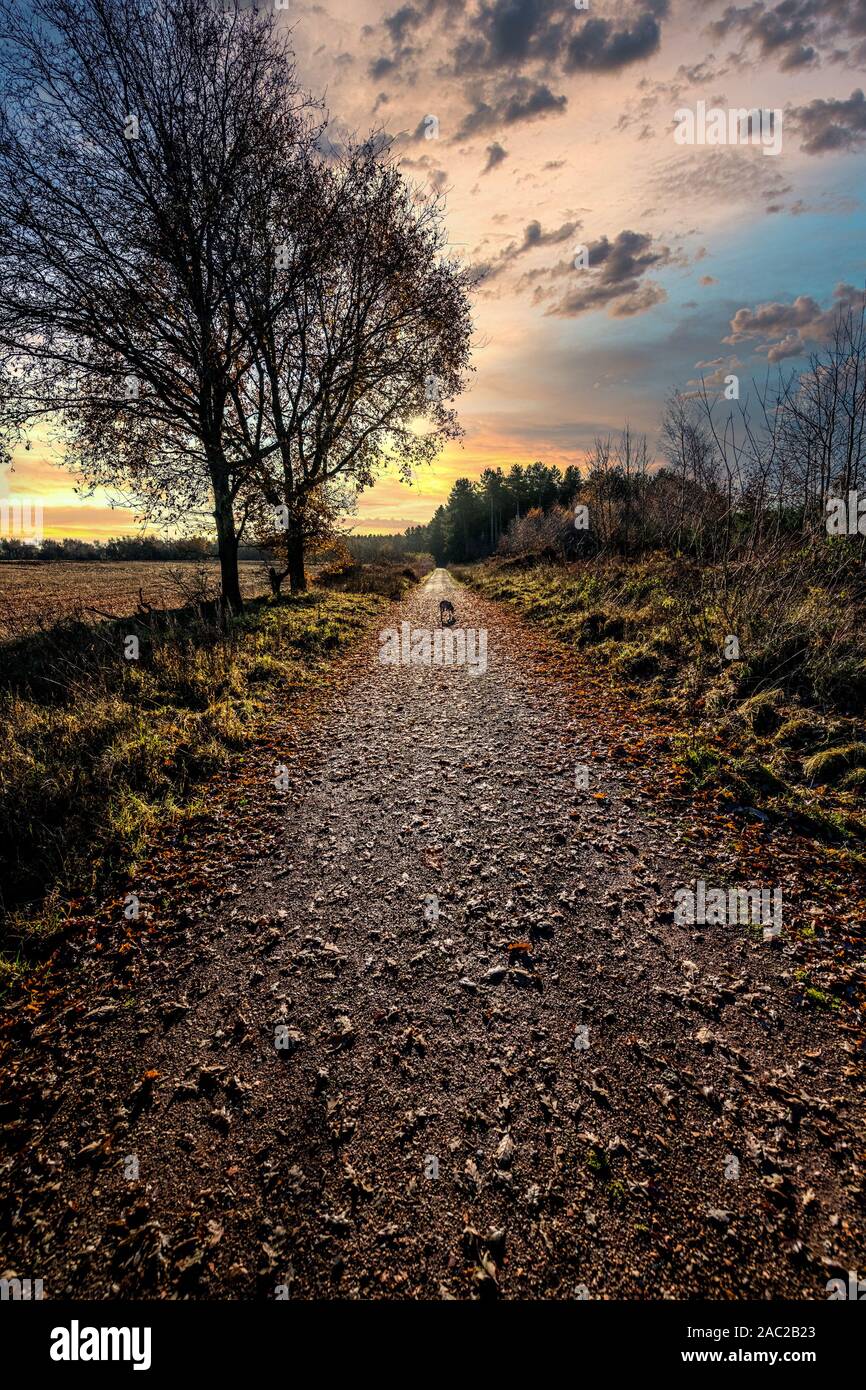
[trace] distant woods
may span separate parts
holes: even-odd
[[[438,508],[427,525],[409,527],[399,541],[404,550],[431,553],[439,564],[477,560],[508,546],[521,520],[531,516],[539,535],[550,519],[556,518],[555,524],[572,525],[571,513],[567,511],[573,504],[582,486],[582,474],[576,466],[562,472],[556,467],[536,462],[528,465],[514,465],[507,473],[501,468],[484,470],[477,483],[462,477],[453,484],[447,503]]]
[[[204,537],[169,539],[147,536],[123,536],[100,541],[91,541],[75,538],[47,538],[37,544],[16,539],[0,538],[0,561],[56,562],[178,561],[202,561],[215,559],[217,552],[214,541]],[[258,550],[248,549],[249,558],[259,558]],[[243,551],[240,558],[247,558]]]
[[[858,490],[866,489],[866,335],[863,311],[839,311],[830,342],[801,370],[762,385],[743,381],[741,399],[730,402],[703,387],[686,394],[674,390],[665,403],[656,447],[626,426],[619,434],[596,438],[582,467],[560,468],[540,462],[485,470],[477,482],[461,477],[427,525],[410,527],[398,541],[402,549],[431,552],[439,563],[470,562],[496,554],[566,560],[603,554],[628,555],[660,550],[710,563],[738,559],[755,562],[810,541],[824,546],[838,534],[847,537],[846,556],[866,553],[866,494],[858,517]],[[828,526],[835,513],[843,522]]]

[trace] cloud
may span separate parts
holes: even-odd
[[[857,197],[843,195],[835,196],[823,194],[819,203],[808,203],[802,199],[798,199],[789,206],[788,211],[791,216],[815,215],[834,216],[848,216],[860,207],[860,201]]]
[[[515,253],[519,255],[540,246],[555,245],[567,240],[576,231],[580,224],[575,221],[570,221],[551,231],[544,232],[538,220],[533,220],[525,228],[523,241]]]
[[[588,16],[557,0],[483,0],[476,15],[470,16],[466,32],[454,48],[454,71],[458,74],[506,65],[512,70],[523,63],[555,63],[562,60],[565,71],[616,71],[657,51],[661,33],[660,19],[668,13],[668,0],[646,0],[640,5],[630,4],[622,21]]]
[[[647,193],[653,199],[663,200],[663,206],[674,206],[678,203],[691,208],[703,202],[716,206],[753,202],[762,204],[778,200],[791,191],[791,187],[776,166],[777,161],[763,158],[759,147],[747,146],[713,148],[711,158],[706,158],[707,150],[679,147],[675,154],[653,162],[648,172]]]
[[[508,157],[508,153],[497,141],[487,147],[487,161],[481,173],[486,175],[494,169]]]
[[[407,3],[391,15],[385,17],[383,22],[396,46],[403,45],[407,37],[416,29],[423,19],[422,13]]]
[[[727,66],[718,68],[714,67],[715,57],[714,53],[708,53],[705,58],[691,65],[681,65],[677,70],[675,81],[671,85],[672,89],[679,83],[685,83],[691,86],[704,84],[716,81],[728,73]]]
[[[477,10],[466,17],[466,27],[454,44],[451,53],[452,71],[455,76],[487,72],[494,68],[507,67],[512,74],[526,64],[554,64],[561,55],[571,30],[580,21],[573,8],[564,6],[560,0],[482,0]]]
[[[834,290],[834,304],[825,311],[811,295],[799,295],[790,305],[775,301],[762,304],[753,309],[739,308],[730,322],[730,335],[723,339],[728,346],[754,340],[757,344],[755,351],[766,356],[770,363],[777,363],[786,359],[803,355],[811,345],[826,343],[831,336],[838,312],[863,307],[866,297],[852,285],[841,283]]]
[[[815,99],[805,106],[793,108],[788,117],[803,137],[802,148],[808,155],[855,148],[866,140],[866,100],[862,89],[855,89],[848,99],[829,100]]]
[[[386,76],[392,75],[398,66],[398,60],[382,56],[370,64],[369,71],[370,76],[377,82]]]
[[[708,24],[707,31],[714,39],[740,37],[745,48],[752,44],[761,60],[776,60],[781,71],[793,71],[818,64],[823,55],[835,62],[853,55],[839,45],[855,40],[866,33],[866,14],[861,0],[779,0],[775,5],[757,1],[743,6],[729,5],[720,17]]]
[[[813,30],[812,4],[807,0],[785,0],[774,9],[758,3],[743,7],[728,6],[721,18],[708,25],[710,34],[716,38],[727,37],[733,30],[739,30],[746,42],[754,42],[763,58],[779,55],[782,68],[787,69],[813,62],[817,55],[815,49],[807,42]]]
[[[650,234],[623,230],[611,241],[606,235],[588,246],[589,268],[570,267],[577,283],[574,288],[547,310],[547,314],[562,317],[576,317],[584,313],[606,308],[611,317],[628,317],[643,313],[667,297],[663,288],[652,281],[641,283],[643,276],[652,269],[657,269],[671,261],[670,248],[656,243]],[[559,278],[568,266],[555,267],[555,278]],[[535,292],[538,300],[545,295],[544,286]]]
[[[437,192],[444,190],[449,182],[449,176],[447,171],[438,166],[434,159],[426,155],[421,156],[416,159],[405,155],[400,158],[400,168],[426,175],[427,184]]]
[[[514,262],[539,248],[561,244],[574,236],[580,226],[579,221],[569,221],[556,228],[545,231],[538,220],[532,220],[525,228],[521,242],[511,242],[492,260],[478,267],[479,271],[483,278],[483,283],[487,284],[512,266]]]
[[[362,26],[361,35],[364,40],[380,37],[384,44],[390,41],[391,49],[390,55],[384,52],[370,62],[368,70],[371,78],[376,82],[385,76],[397,77],[408,71],[413,60],[419,57],[424,50],[410,41],[437,6],[429,1],[420,9],[410,4],[405,4],[383,19],[381,29],[368,25]]]
[[[638,16],[630,27],[616,28],[614,21],[602,18],[587,19],[567,45],[565,65],[567,71],[585,71],[608,72],[618,71],[655,53],[660,45],[661,27],[655,14],[648,10]]]
[[[686,385],[693,391],[702,387],[713,389],[722,389],[726,384],[727,376],[740,370],[743,365],[736,355],[725,357],[721,356],[707,361],[699,361],[695,363],[695,369],[700,375],[696,378],[690,379]]]
[[[470,98],[473,103],[462,126],[460,139],[497,126],[565,110],[566,96],[555,94],[550,85],[555,73],[615,73],[656,53],[661,43],[661,23],[669,9],[668,0],[619,0],[616,19],[588,15],[565,0],[481,0],[473,7],[461,0],[417,0],[399,6],[377,26],[363,26],[362,35],[368,39],[380,38],[383,51],[369,62],[369,76],[379,84],[384,77],[412,84],[418,80],[420,59],[429,68],[432,60],[439,78],[481,83],[484,89]],[[486,90],[492,80],[499,84],[499,95],[493,99]],[[435,49],[443,55],[438,64],[430,58]]]
[[[465,115],[454,137],[454,141],[461,141],[494,129],[564,111],[567,105],[567,96],[555,95],[545,83],[535,84],[519,79],[515,82],[509,82],[505,88],[490,94],[489,99],[476,98],[471,109]]]

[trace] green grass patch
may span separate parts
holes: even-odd
[[[608,1179],[610,1171],[608,1158],[605,1151],[592,1145],[588,1150],[586,1156],[586,1165],[589,1171],[596,1177]]]

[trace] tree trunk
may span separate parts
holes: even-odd
[[[222,599],[224,604],[232,611],[239,612],[243,606],[239,582],[238,559],[238,539],[235,528],[234,517],[230,498],[225,494],[217,497],[214,513],[216,525],[220,566]]]
[[[306,591],[307,585],[304,563],[304,539],[302,533],[290,531],[287,536],[286,554],[291,592],[294,593]]]

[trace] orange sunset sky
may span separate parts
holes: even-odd
[[[291,0],[279,19],[292,29],[301,83],[327,101],[333,138],[380,128],[392,137],[407,178],[446,190],[449,234],[460,255],[488,272],[475,298],[474,376],[457,406],[466,437],[409,486],[387,472],[358,500],[356,531],[396,531],[429,518],[456,478],[517,462],[580,463],[595,436],[630,424],[655,442],[665,393],[736,371],[743,380],[794,369],[825,339],[835,303],[855,300],[866,279],[863,188],[866,105],[861,87],[866,55],[866,7],[858,0],[798,0],[742,6],[680,0],[597,0],[580,10],[569,0],[330,0],[324,5]],[[135,513],[106,495],[81,496],[57,446],[37,437],[0,481],[0,497],[15,494],[43,500],[46,535],[103,538],[136,530]],[[697,104],[777,109],[784,114],[782,152],[774,157],[755,147],[681,146],[674,141],[675,111]],[[601,249],[590,271],[573,266],[578,243]]]

